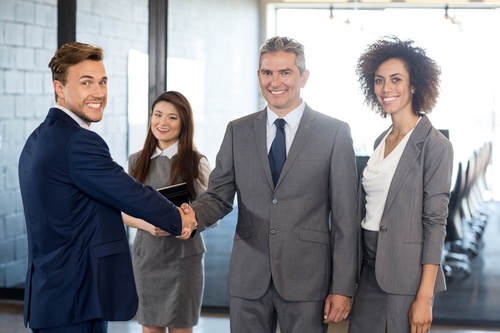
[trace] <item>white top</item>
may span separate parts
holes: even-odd
[[[202,184],[200,180],[201,179],[207,180],[211,172],[211,169],[208,161],[206,157],[202,156],[199,162],[199,166],[201,174],[199,176],[195,181],[194,186],[195,192],[197,195],[206,191],[208,184],[208,181],[206,181],[207,184]],[[178,153],[178,140],[177,142],[168,147],[163,151],[156,147],[156,150],[152,153],[151,160],[159,156],[165,156],[170,159]]]
[[[390,154],[384,158],[385,146],[386,139],[391,130],[388,131],[386,135],[381,141],[369,159],[363,172],[362,185],[366,193],[366,213],[365,217],[361,223],[361,228],[372,231],[378,231],[383,213],[390,185],[396,169],[413,130],[412,128],[398,144]]]
[[[285,123],[284,131],[285,131],[286,152],[287,156],[292,144],[305,108],[305,103],[303,100],[300,105],[295,109],[290,112],[284,117]],[[267,151],[269,151],[276,135],[276,126],[274,122],[279,116],[267,107]]]

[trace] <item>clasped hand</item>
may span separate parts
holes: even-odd
[[[182,221],[182,232],[180,236],[175,237],[182,240],[190,239],[192,234],[196,231],[198,223],[197,222],[195,213],[189,205],[184,203],[178,208]]]

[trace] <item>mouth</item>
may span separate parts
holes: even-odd
[[[89,102],[85,104],[88,106],[87,107],[94,110],[101,110],[102,108],[103,103],[101,102]]]
[[[157,131],[160,133],[168,133],[169,131],[169,129],[165,128],[157,127]]]
[[[273,95],[280,95],[285,93],[289,90],[267,90]]]
[[[387,104],[392,102],[398,98],[396,97],[383,97],[381,98],[383,102],[383,103],[387,103]]]

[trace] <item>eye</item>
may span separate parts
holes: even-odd
[[[382,79],[378,78],[377,77],[374,81],[375,84],[380,84],[384,81]]]
[[[282,75],[286,76],[291,74],[291,71],[284,71],[283,70]]]
[[[105,85],[103,86],[107,85],[107,80],[103,80],[99,82],[99,85]]]
[[[267,70],[262,70],[261,73],[263,76],[268,76],[272,74],[271,71]]]

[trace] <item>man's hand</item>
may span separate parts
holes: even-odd
[[[334,294],[329,294],[325,301],[324,310],[324,323],[327,324],[332,323],[336,323],[340,322],[348,317],[349,311],[350,313],[351,302],[350,298],[346,296]]]
[[[193,231],[196,230],[198,223],[197,224],[195,213],[188,204],[184,203],[183,203],[180,208],[178,207],[182,220],[182,231],[181,235],[176,237],[177,238],[183,240],[189,239],[190,238]]]

